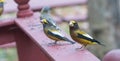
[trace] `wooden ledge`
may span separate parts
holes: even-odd
[[[12,43],[4,44],[5,45],[0,45],[0,48],[11,48],[16,47],[16,43],[14,42],[10,42]]]
[[[2,27],[14,24],[14,19],[8,19],[4,20],[0,20],[0,27]]]
[[[42,26],[39,21],[39,18],[30,17],[32,18],[17,19],[16,18],[15,22],[28,36],[32,39],[34,43],[38,45],[38,46],[43,48],[44,50],[42,51],[46,51],[46,53],[52,57],[55,61],[100,61],[100,60],[88,51],[86,50],[82,51],[78,50],[75,49],[82,46],[81,45],[76,43],[77,44],[70,45],[72,44],[66,43],[65,43],[61,42],[61,44],[63,43],[63,45],[58,45],[51,46],[48,44],[53,42],[52,41],[44,35],[42,28]],[[36,26],[32,27],[34,25],[38,25],[36,24],[40,24],[40,26]],[[47,59],[47,56],[46,57]]]

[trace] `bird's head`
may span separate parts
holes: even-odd
[[[50,11],[50,7],[48,6],[46,6],[42,8],[41,12],[44,13],[48,13]]]
[[[77,22],[73,20],[72,19],[69,23],[69,25],[71,28],[78,29],[79,27]]]
[[[0,0],[0,3],[4,3],[6,1],[4,0]]]
[[[43,24],[48,24],[48,21],[46,19],[42,19],[41,22]]]
[[[73,27],[78,23],[76,21],[72,20],[69,22],[69,26]]]

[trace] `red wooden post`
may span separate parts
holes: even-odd
[[[18,5],[18,10],[19,10],[17,14],[17,17],[20,18],[28,17],[33,15],[33,11],[28,8],[30,7],[28,3],[30,1],[28,0],[15,0],[15,1]]]

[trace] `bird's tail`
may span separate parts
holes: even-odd
[[[96,43],[105,47],[105,45],[96,40],[95,41]]]
[[[72,44],[76,43],[72,41],[65,37],[64,36],[64,40],[70,42]]]
[[[101,43],[97,43],[100,45],[104,46],[105,48],[105,45]]]

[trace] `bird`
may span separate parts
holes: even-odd
[[[52,9],[48,6],[44,6],[46,7],[43,7],[40,13],[41,13],[40,18],[40,20],[44,19],[48,20],[46,21],[52,24],[50,25],[53,25],[56,29],[60,30],[60,29],[56,24],[55,20],[51,17],[50,13],[50,9]]]
[[[72,44],[76,43],[70,40],[62,34],[61,35],[61,31],[57,29],[50,23],[45,19],[43,19],[42,21],[41,19],[41,23],[43,24],[43,29],[44,33],[48,36],[47,37],[55,41],[54,44],[57,44],[58,41],[63,41],[61,40],[69,42]]]
[[[103,46],[105,45],[101,43],[89,35],[85,32],[80,29],[78,24],[75,20],[71,20],[69,23],[69,30],[71,38],[75,41],[83,45],[82,46],[82,47],[79,49],[84,48],[88,45],[92,45],[96,44],[103,45]]]
[[[0,0],[0,16],[3,12],[3,11],[4,7],[3,9],[4,4],[4,0]]]

